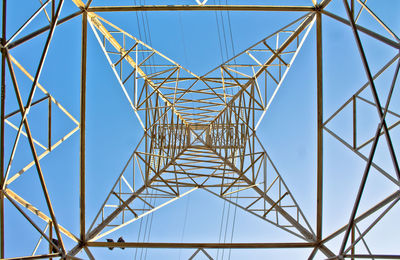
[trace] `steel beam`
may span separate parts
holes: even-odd
[[[87,55],[87,14],[85,11],[82,16],[82,25],[81,60],[81,74],[80,113],[80,237],[81,243],[85,243],[86,238],[85,237],[86,228],[85,227],[85,175],[85,151],[86,119],[86,77]]]
[[[138,248],[230,248],[245,249],[266,248],[264,249],[273,248],[308,248],[316,246],[314,243],[167,243],[135,242],[87,242],[88,247],[115,247]]]
[[[4,156],[5,136],[4,132],[5,128],[5,102],[6,88],[5,84],[6,54],[6,48],[1,49],[2,54],[1,69],[1,121],[0,152],[0,183],[3,184],[5,176],[4,175]],[[0,257],[4,259],[4,196],[2,192],[0,194]],[[2,17],[2,32],[1,45],[5,47],[6,41],[6,17],[7,1],[3,0],[2,10],[3,8]]]
[[[51,29],[51,25],[47,25],[38,30],[31,33],[19,39],[14,41],[15,42],[10,42],[7,46],[9,50],[18,46],[21,44],[22,44]],[[65,17],[60,19],[57,21],[57,25],[60,25],[82,14],[83,12],[84,11],[80,10]]]
[[[366,28],[359,25],[355,25],[355,26],[359,31],[384,43],[397,49],[400,49],[400,43],[397,42],[392,40],[385,37]],[[325,15],[345,24],[349,26],[351,26],[351,23],[347,20],[339,16],[325,10],[320,11]]]
[[[392,194],[380,202],[376,204],[376,205],[365,212],[359,216],[354,220],[354,224],[356,224],[379,210],[383,207],[399,197],[400,195],[400,191],[396,191],[396,192]],[[347,229],[348,225],[345,225],[330,235],[323,239],[322,243],[325,243],[332,239],[336,237]]]
[[[3,189],[3,192],[2,192],[16,209],[24,216],[26,220],[28,220],[33,227],[43,236],[46,240],[62,254],[62,252],[54,243],[51,238],[48,237],[40,228],[21,208]],[[50,227],[51,229],[51,226]]]
[[[344,258],[348,258],[363,259],[400,259],[400,255],[393,255],[375,254],[371,254],[365,255],[359,254],[356,254],[352,255],[345,255]]]
[[[7,193],[7,195],[10,197],[16,202],[27,209],[28,210],[32,213],[40,218],[44,221],[48,223],[51,222],[51,218],[49,217],[31,204],[15,193],[11,190],[7,188],[3,191]],[[62,233],[71,239],[76,242],[78,242],[78,239],[70,232],[62,226],[58,224],[58,227]]]
[[[59,253],[52,253],[54,254],[37,255],[31,256],[27,256],[12,258],[8,258],[5,260],[17,260],[34,259],[44,259],[54,257],[58,257],[62,255]],[[66,259],[68,259],[67,257]]]
[[[315,11],[315,6],[284,6],[262,5],[206,5],[202,6],[196,5],[147,5],[149,6],[143,5],[145,6],[105,6],[89,7],[87,12],[121,12],[144,11],[265,11],[296,12],[306,12]]]
[[[316,15],[316,43],[317,71],[317,208],[316,225],[317,223],[316,232],[317,240],[320,241],[322,237],[322,221],[323,199],[323,81],[322,46],[322,27],[321,14],[319,11]]]

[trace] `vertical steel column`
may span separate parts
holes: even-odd
[[[317,222],[316,220],[317,226],[317,240],[320,241],[322,237],[322,225],[323,193],[323,85],[322,44],[322,28],[321,13],[317,11],[316,16],[316,36],[317,76]]]
[[[4,139],[5,133],[4,135],[5,125],[4,126],[5,118],[5,90],[6,92],[5,85],[5,69],[6,53],[4,48],[2,48],[1,76],[1,128],[0,155],[1,159],[0,160],[0,183],[3,183],[4,179]],[[2,192],[0,192],[0,251],[0,258],[4,258],[4,196]],[[6,39],[6,0],[3,0],[2,25],[2,34],[1,45],[5,47]]]
[[[87,52],[87,12],[82,13],[82,41],[81,74],[80,113],[80,241],[84,244],[86,239],[85,236],[85,180],[85,143],[86,121],[86,74]]]

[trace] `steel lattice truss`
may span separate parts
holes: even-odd
[[[392,141],[393,130],[400,122],[400,115],[389,108],[399,70],[400,40],[368,7],[364,1],[335,1],[345,7],[347,18],[325,11],[331,0],[314,1],[307,6],[224,5],[218,6],[196,0],[190,5],[99,6],[77,0],[71,0],[81,10],[63,18],[59,16],[65,0],[42,1],[40,7],[12,37],[6,38],[6,1],[3,0],[2,70],[1,205],[1,258],[6,257],[4,227],[5,203],[11,203],[42,236],[32,255],[17,259],[29,259],[59,257],[72,258],[83,250],[92,259],[91,247],[195,248],[192,258],[201,253],[212,260],[207,248],[308,248],[312,250],[309,260],[319,252],[329,259],[358,258],[380,259],[386,257],[400,259],[400,255],[373,255],[364,237],[400,200],[400,175],[396,148]],[[268,36],[201,77],[188,70],[101,16],[105,12],[158,11],[205,11],[216,10],[305,12],[303,16]],[[316,228],[312,227],[258,137],[256,131],[310,32],[316,26],[317,76],[317,205]],[[85,151],[87,30],[92,30],[125,96],[143,128],[143,135],[90,226],[85,224]],[[304,242],[242,243],[166,243],[104,242],[103,238],[198,189],[202,189],[293,235]],[[321,18],[324,15],[346,25],[352,30],[368,80],[350,99],[327,119],[322,117],[322,31]],[[365,161],[365,169],[348,223],[327,237],[322,235],[323,162],[323,131],[340,141],[348,149]],[[75,118],[38,82],[55,29],[62,24],[78,16],[82,16],[81,98],[80,119]],[[76,132],[80,132],[80,234],[76,235],[66,229],[57,221],[46,184],[40,160],[51,153]],[[396,191],[364,212],[358,209],[370,168],[374,169],[392,183]],[[366,35],[395,50],[397,54],[375,74],[371,73],[359,34]],[[13,190],[13,184],[31,168],[36,170],[48,209],[43,210]],[[38,36],[48,34],[35,73],[30,74],[12,52]],[[357,108],[361,103],[376,109],[379,119],[375,134],[360,143],[358,137],[364,129],[356,124],[361,112]],[[30,129],[30,113],[36,106],[47,103],[43,113],[48,119],[41,133],[47,138],[37,138]],[[352,116],[352,137],[346,139],[329,124],[348,107]],[[22,138],[27,140],[34,160],[20,169],[11,168]],[[55,110],[65,115],[74,127],[55,140],[52,131],[52,118]],[[379,98],[375,82],[384,71],[395,66],[387,97]],[[373,161],[379,139],[384,143],[394,169],[392,173]],[[363,10],[380,24],[389,36],[385,36],[357,24],[358,17]],[[22,37],[18,35],[42,12],[48,17],[49,25]],[[8,83],[15,92],[14,103],[18,105],[17,110],[8,113],[5,92]],[[28,95],[20,95],[20,77],[28,77],[31,87]],[[342,242],[339,250],[330,248],[326,243],[340,236]],[[40,254],[35,251],[42,240],[49,245],[47,252]],[[358,225],[371,216],[370,224],[361,231]],[[65,239],[74,241],[74,248],[68,248],[64,244]],[[7,127],[15,132],[12,138],[4,134]],[[367,249],[368,254],[356,253],[361,247]],[[389,115],[395,119],[390,125],[385,118]],[[368,90],[370,99],[364,95]],[[43,220],[47,225],[43,230]]]

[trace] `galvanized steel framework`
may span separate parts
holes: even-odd
[[[314,1],[308,6],[211,5],[196,0],[193,5],[103,6],[92,6],[91,1],[71,0],[79,7],[79,11],[63,18],[59,17],[64,0],[43,1],[41,6],[11,38],[6,39],[7,1],[3,0],[1,111],[1,257],[8,257],[4,245],[4,202],[9,201],[42,235],[49,244],[49,254],[43,255],[22,256],[17,259],[30,259],[60,257],[73,259],[78,252],[84,250],[90,259],[95,259],[89,248],[98,247],[195,248],[194,256],[201,251],[211,259],[205,248],[313,248],[309,259],[313,259],[319,250],[329,259],[358,258],[378,259],[383,258],[400,259],[400,255],[357,254],[357,247],[364,242],[364,237],[400,199],[400,190],[364,212],[359,213],[358,208],[370,169],[374,168],[398,187],[400,183],[400,172],[390,132],[400,123],[400,115],[388,109],[400,67],[399,53],[372,76],[359,35],[364,34],[377,40],[396,50],[400,50],[400,39],[360,0],[342,0],[348,17],[342,17],[324,10],[331,0]],[[164,11],[186,11],[201,11],[220,10],[266,12],[274,11],[291,12],[305,12],[306,14],[287,26],[270,35],[203,76],[199,76],[181,66],[133,36],[103,18],[101,12]],[[256,129],[264,116],[310,31],[316,25],[317,103],[317,204],[316,227],[311,226],[256,135]],[[87,37],[88,25],[95,35],[118,82],[136,115],[144,131],[142,138],[90,226],[85,223],[85,149]],[[131,223],[188,194],[197,189],[203,189],[272,224],[302,239],[300,243],[151,243],[127,242],[101,242],[97,240]],[[328,17],[347,25],[352,30],[368,80],[353,96],[328,119],[323,118],[322,16]],[[363,176],[348,223],[329,236],[322,237],[323,159],[323,132],[329,133],[366,162]],[[56,27],[78,16],[82,17],[80,120],[76,119],[38,82]],[[80,234],[74,235],[57,222],[41,167],[40,160],[76,132],[80,133]],[[12,190],[12,183],[31,167],[36,168],[49,213],[45,214]],[[12,55],[12,50],[41,34],[48,34],[36,72],[32,76]],[[380,121],[373,136],[365,143],[357,144],[357,134],[362,130],[357,127],[357,102],[364,102],[376,108]],[[30,108],[42,102],[48,102],[48,144],[42,144],[32,136],[27,118]],[[353,137],[351,142],[346,141],[337,133],[328,128],[327,124],[347,106],[351,106],[353,113]],[[60,109],[77,126],[59,140],[53,143],[51,128],[52,112],[54,108]],[[20,137],[28,139],[34,161],[13,175],[10,170]],[[357,24],[356,7],[367,12],[387,31],[391,38],[384,36]],[[373,161],[379,137],[386,142],[394,172],[387,172]],[[396,66],[387,100],[378,98],[375,80],[391,66]],[[18,35],[40,12],[46,12],[50,25],[18,39]],[[6,114],[6,73],[10,76],[20,110]],[[15,71],[17,68],[33,82],[27,101],[22,99]],[[12,147],[6,147],[4,130],[7,124],[18,131]],[[344,234],[339,252],[329,250],[325,243]],[[378,217],[361,233],[356,224],[379,212]],[[72,239],[77,245],[68,251],[64,246],[63,239]],[[48,223],[45,230],[41,229],[31,213]],[[359,94],[369,88],[374,100],[368,100]],[[388,125],[385,119],[388,114],[398,118],[394,124]],[[8,119],[16,115],[21,117],[19,125],[15,125]],[[45,97],[34,101],[35,91],[42,91]],[[360,149],[370,145],[370,155],[364,155]],[[125,170],[129,164],[134,168],[133,174]],[[10,159],[4,156],[5,149],[10,149]]]

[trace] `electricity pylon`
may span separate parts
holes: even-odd
[[[400,123],[400,115],[389,108],[398,73],[400,40],[373,12],[363,1],[336,1],[343,5],[348,17],[344,18],[325,10],[331,0],[314,1],[308,6],[224,5],[208,5],[207,0],[191,5],[93,6],[91,1],[71,0],[81,10],[63,18],[59,16],[65,0],[41,2],[40,7],[12,37],[6,37],[6,0],[3,7],[2,65],[1,222],[1,258],[6,257],[4,228],[5,202],[11,203],[41,235],[32,256],[22,256],[17,259],[27,259],[59,257],[72,259],[82,250],[92,259],[91,247],[126,248],[144,247],[169,248],[197,248],[193,256],[201,252],[211,259],[205,248],[312,248],[310,260],[320,251],[328,259],[393,257],[400,259],[400,255],[378,255],[371,252],[365,240],[366,235],[400,199],[400,174],[392,130]],[[159,11],[208,11],[212,10],[305,12],[302,16],[253,45],[204,75],[199,76],[185,68],[101,16],[102,12]],[[317,107],[317,169],[316,228],[312,227],[257,135],[257,130],[313,27],[316,27]],[[124,95],[143,129],[143,135],[127,162],[90,226],[86,227],[85,196],[86,76],[87,35],[88,27],[92,30]],[[120,240],[103,242],[99,240],[191,193],[198,189],[202,189],[271,224],[298,238],[303,242],[249,243],[143,243]],[[324,121],[322,92],[323,82],[322,53],[322,14],[351,27],[368,81],[342,106]],[[348,223],[333,233],[324,237],[322,232],[323,178],[323,134],[324,130],[338,140],[367,163]],[[82,17],[81,97],[80,120],[76,119],[38,82],[56,27],[78,16]],[[57,221],[46,184],[41,160],[78,131],[80,132],[80,233],[76,236]],[[390,181],[397,190],[362,213],[357,212],[371,167]],[[396,55],[375,74],[371,72],[360,37],[360,32],[397,51]],[[47,36],[35,74],[31,75],[12,54],[13,50],[46,32]],[[34,166],[39,177],[41,191],[45,199],[45,205],[34,205],[13,190],[13,183]],[[375,108],[379,118],[374,135],[361,144],[356,140],[363,127],[357,127],[357,105],[361,102]],[[352,135],[349,141],[328,125],[349,106],[352,110]],[[47,123],[39,137],[34,136],[28,122],[31,109],[48,102],[43,114],[47,115]],[[11,169],[21,138],[26,138],[34,160],[14,173]],[[52,119],[55,108],[67,116],[74,126],[54,142],[52,131]],[[394,170],[389,172],[373,161],[380,136],[384,141]],[[379,97],[375,81],[382,73],[394,66],[394,70],[386,99]],[[50,24],[21,38],[17,37],[39,13],[45,13]],[[363,9],[376,21],[387,35],[383,35],[356,24]],[[14,88],[18,110],[6,113],[5,82]],[[18,82],[21,75],[28,77],[32,82],[27,98],[23,98]],[[36,252],[42,239],[48,242],[48,252],[40,255]],[[339,250],[330,248],[329,241],[343,235]],[[17,132],[13,136],[5,135],[6,124]],[[361,241],[369,254],[356,254],[356,249],[361,247]],[[64,243],[65,238],[74,241],[73,248],[67,248]],[[366,218],[370,221],[361,232],[359,226]],[[396,119],[390,126],[385,118],[389,115]],[[362,94],[369,89],[371,100]],[[14,140],[6,146],[5,137]],[[46,225],[44,229],[37,223],[45,221]],[[364,147],[370,148],[369,154],[365,154]]]

